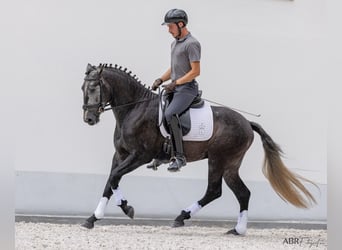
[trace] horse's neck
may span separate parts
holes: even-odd
[[[146,105],[150,105],[150,101],[156,97],[150,90],[148,90],[143,86],[135,79],[126,73],[124,72],[117,72],[109,72],[104,76],[110,87],[111,95],[112,98],[111,103],[117,122],[122,123],[126,116],[131,113],[131,111],[137,108],[137,104],[139,107],[146,107]],[[141,110],[141,114],[145,112],[145,110]],[[140,103],[143,105],[139,105]]]
[[[145,89],[132,77],[126,73],[118,69],[111,71],[107,72],[104,76],[110,87],[111,94],[112,98],[112,106],[116,107],[125,105],[131,103],[135,102],[142,98],[146,93]]]
[[[139,100],[134,100],[133,102],[127,103],[127,105],[118,106],[113,108],[113,112],[115,117],[117,127],[121,128],[120,127],[125,124],[129,126],[139,126],[139,123],[144,123],[145,120],[153,121],[155,120],[157,124],[158,114],[158,106],[159,108],[158,96],[154,94],[149,96],[141,96]]]

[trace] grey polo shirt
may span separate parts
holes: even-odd
[[[173,41],[171,45],[171,79],[176,80],[183,76],[191,70],[191,62],[200,61],[201,57],[201,46],[197,39],[195,38],[190,33],[182,39]]]

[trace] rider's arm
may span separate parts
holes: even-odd
[[[161,77],[160,79],[164,82],[170,79],[171,77],[171,68],[169,68]]]
[[[193,80],[198,76],[200,75],[200,61],[193,61],[195,62],[191,62],[191,70],[182,77],[176,80],[176,84],[179,85],[189,82]]]

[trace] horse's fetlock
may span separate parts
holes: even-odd
[[[127,200],[121,200],[121,204],[119,206],[122,208],[126,206],[127,206],[128,202]]]
[[[121,204],[117,206],[119,206],[126,214],[127,210],[126,212],[128,205],[127,206],[128,202],[127,200],[121,200]]]
[[[89,217],[86,221],[92,223],[93,223],[98,220],[100,219],[96,217],[94,213],[93,215]]]

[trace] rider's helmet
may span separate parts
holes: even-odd
[[[188,17],[185,11],[180,9],[170,9],[166,14],[164,18],[164,23],[163,21],[162,25],[173,23],[179,24],[177,23],[182,22],[184,23],[184,26],[186,26],[188,22]]]

